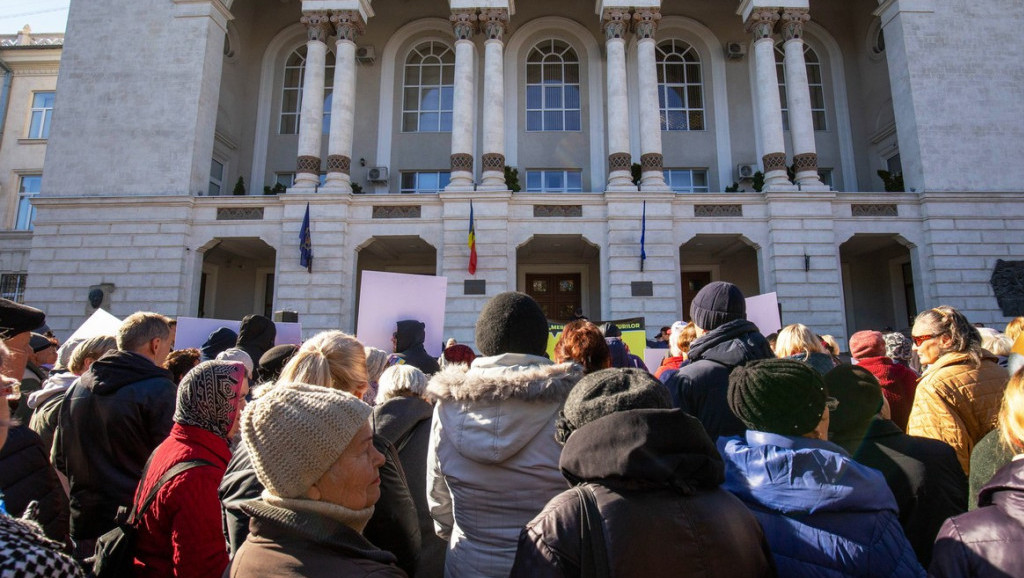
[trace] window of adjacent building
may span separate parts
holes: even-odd
[[[825,185],[829,186],[830,188],[834,188],[834,179],[833,174],[834,172],[832,168],[819,168],[818,173],[820,181]]]
[[[552,39],[540,42],[531,49],[527,57],[526,70],[526,111],[528,131],[581,131],[580,64],[576,51],[568,44],[562,41]]]
[[[47,139],[49,132],[55,96],[55,92],[36,92],[33,96],[29,133],[27,138],[34,139]]]
[[[814,130],[819,131],[827,130],[825,101],[822,68],[821,62],[815,51],[805,43],[804,53],[807,71],[808,84],[810,95],[811,108]],[[785,82],[784,48],[778,44],[775,49],[777,70],[782,108],[784,130],[789,130],[789,124],[787,94],[787,88]]]
[[[455,57],[453,50],[447,44],[437,41],[429,41],[418,45],[410,53],[406,60],[404,68],[402,123],[402,132],[451,132],[454,89]]]
[[[437,193],[443,191],[450,181],[450,171],[416,171],[414,172],[402,172],[400,193]]]
[[[281,103],[281,110],[279,128],[279,134],[298,134],[301,117],[301,105],[303,94],[304,77],[307,48],[303,45],[294,51],[288,58],[285,64]],[[328,50],[326,57],[324,92],[324,107],[322,129],[323,134],[329,133],[335,60],[334,54]]]
[[[707,169],[664,169],[664,176],[667,184],[671,190],[675,192],[690,193],[709,192],[708,177]]]
[[[582,192],[582,172],[578,170],[526,170],[526,192]]]
[[[15,229],[18,230],[32,230],[34,226],[34,219],[36,214],[36,210],[31,203],[31,199],[39,194],[41,186],[42,175],[24,175],[20,177],[18,208]]]
[[[25,273],[4,273],[0,275],[0,297],[19,303],[23,303],[27,274]]]
[[[662,130],[672,131],[705,130],[705,115],[701,65],[699,56],[692,46],[680,40],[671,39],[658,44],[656,52],[659,102]]]
[[[217,196],[221,194],[222,190],[225,167],[225,164],[215,159],[211,159],[211,165],[209,181],[208,194],[210,196]]]

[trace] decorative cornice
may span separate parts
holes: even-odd
[[[325,44],[330,33],[330,13],[326,11],[316,11],[312,12],[305,12],[299,21],[307,26],[308,41],[319,41]]]
[[[535,218],[561,218],[582,217],[582,205],[533,205],[533,213]]]
[[[456,10],[451,13],[449,20],[452,24],[453,32],[457,41],[460,40],[471,40],[477,26],[477,18],[475,10]]]
[[[421,205],[374,205],[372,208],[372,219],[421,218]]]
[[[802,38],[804,24],[810,20],[809,10],[801,8],[786,8],[781,16],[782,22],[782,33],[785,41]]]
[[[606,40],[619,39],[624,39],[630,24],[631,16],[627,8],[608,8],[603,11],[602,18],[602,29],[605,34]]]
[[[759,9],[753,11],[746,23],[746,30],[752,34],[755,40],[771,39],[776,23],[780,20],[780,15],[777,9]]]
[[[742,205],[732,204],[703,204],[694,206],[694,217],[743,217]]]
[[[264,220],[264,207],[217,207],[216,220],[221,221],[250,220]]]
[[[503,40],[504,33],[506,32],[509,18],[508,10],[504,8],[487,8],[480,11],[478,18],[482,25],[486,38],[490,40]]]
[[[659,9],[643,8],[638,8],[633,15],[634,24],[633,28],[638,40],[645,39],[653,39],[658,27],[658,21],[662,18]]]
[[[346,40],[352,41],[364,32],[365,24],[360,13],[355,10],[340,10],[332,13],[330,19],[335,28],[338,41]]]
[[[868,204],[851,204],[851,214],[855,217],[898,217],[898,204],[882,204],[884,203]]]

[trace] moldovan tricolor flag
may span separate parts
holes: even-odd
[[[472,200],[471,205],[468,236],[468,245],[470,252],[468,271],[471,274],[475,275],[477,264],[477,257],[475,235],[474,214]]]

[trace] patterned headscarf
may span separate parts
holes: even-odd
[[[884,335],[886,351],[886,356],[898,361],[907,362],[911,361],[912,353],[911,342],[905,335],[899,332],[892,332]]]
[[[207,361],[196,366],[187,373],[179,385],[176,410],[173,420],[178,424],[198,427],[212,432],[225,439],[237,418],[239,404],[243,398],[240,394],[242,385],[246,375],[246,368],[241,362],[216,361]]]

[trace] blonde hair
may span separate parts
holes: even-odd
[[[677,331],[673,330],[670,342],[670,355],[678,357],[688,353],[691,344],[696,338],[696,325],[692,321],[684,325]]]
[[[782,358],[804,353],[808,356],[812,353],[825,353],[825,349],[820,340],[807,326],[798,323],[786,326],[779,333],[776,342],[774,352],[777,357]]]
[[[986,350],[994,355],[1003,357],[1008,356],[1011,351],[1013,343],[1007,336],[991,328],[979,328],[978,330],[981,336],[981,348]]]
[[[1024,316],[1014,318],[1008,323],[1003,333],[1010,339],[1011,343],[1016,341],[1018,337],[1024,330]]]
[[[1016,372],[1009,380],[1004,393],[1000,410],[998,415],[997,426],[1000,432],[1000,439],[1008,447],[1013,449],[1015,453],[1024,453],[1024,369]]]
[[[368,383],[364,346],[354,337],[341,331],[326,331],[318,334],[306,341],[284,367],[279,378],[279,383],[303,383],[336,389],[350,393],[358,390]]]
[[[102,335],[87,339],[76,346],[71,354],[67,369],[75,375],[79,375],[85,371],[85,361],[88,359],[97,360],[104,354],[109,351],[117,349],[117,343],[115,337],[106,335]]]
[[[825,343],[826,352],[836,356],[840,355],[840,349],[837,341],[834,336],[830,335],[821,335],[821,341]]]

